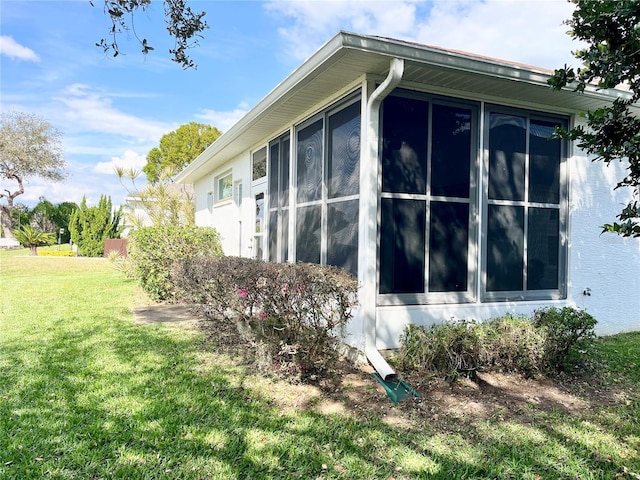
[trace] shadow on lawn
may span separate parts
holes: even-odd
[[[39,343],[12,342],[2,352],[0,423],[5,434],[0,439],[0,478],[118,478],[135,479],[214,478],[235,479],[282,478],[553,478],[612,478],[624,468],[617,460],[596,451],[586,440],[578,441],[561,429],[562,423],[550,421],[540,428],[528,425],[466,424],[440,431],[425,423],[420,429],[394,428],[384,423],[382,414],[352,415],[324,415],[312,410],[292,412],[280,409],[272,400],[237,382],[238,374],[231,366],[202,365],[193,338],[179,338],[161,326],[140,326],[114,318],[100,318],[89,328],[61,322]],[[613,431],[613,442],[623,442]]]

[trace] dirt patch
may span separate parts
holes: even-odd
[[[201,318],[196,313],[186,306],[180,305],[166,305],[152,305],[133,308],[134,322],[143,324],[164,323],[186,322],[193,323],[200,322]]]
[[[409,429],[440,422],[471,423],[485,420],[516,421],[528,424],[541,415],[559,412],[566,415],[577,415],[588,409],[607,404],[621,404],[628,400],[627,395],[621,390],[590,377],[556,378],[525,378],[519,375],[500,373],[478,373],[475,378],[460,378],[452,382],[439,379],[400,374],[421,396],[395,404],[388,398],[383,388],[371,376],[372,368],[368,366],[357,367],[346,361],[341,361],[334,378],[321,380],[315,384],[296,384],[267,380],[263,388],[254,380],[250,380],[253,386],[258,389],[283,411],[309,409],[325,414],[364,416],[375,415],[391,426]],[[254,372],[264,369],[266,361],[257,344],[232,322],[206,320],[184,306],[160,306],[140,307],[133,312],[138,323],[174,323],[196,327],[206,334],[205,347],[212,352],[224,354]]]

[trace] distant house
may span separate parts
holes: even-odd
[[[386,38],[341,32],[314,54],[187,167],[177,181],[195,184],[196,224],[216,227],[221,234],[225,253],[281,262],[300,261],[336,265],[353,273],[360,280],[360,305],[344,341],[362,350],[397,348],[402,331],[408,323],[424,325],[456,319],[486,319],[510,312],[528,314],[540,307],[572,305],[585,308],[599,320],[598,331],[603,334],[640,329],[640,241],[600,234],[600,225],[611,220],[629,199],[626,192],[612,188],[624,174],[624,166],[596,164],[570,143],[550,138],[556,125],[570,126],[583,121],[578,112],[594,109],[628,92],[590,88],[582,95],[568,90],[554,92],[546,83],[552,72],[535,67]]]

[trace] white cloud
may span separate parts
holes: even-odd
[[[382,1],[358,0],[339,0],[328,2],[289,0],[274,0],[266,4],[267,10],[273,14],[288,19],[290,24],[279,29],[279,33],[289,46],[287,53],[299,60],[305,59],[341,29],[364,34],[390,37],[495,57],[550,68],[556,68],[572,61],[571,51],[579,47],[567,34],[568,27],[562,23],[571,16],[574,6],[565,0],[436,0],[429,2],[422,0]]]
[[[142,141],[157,143],[162,135],[177,128],[176,125],[143,118],[125,113],[114,106],[110,96],[92,90],[89,86],[81,84],[74,84],[65,88],[61,95],[55,96],[54,100],[65,107],[59,112],[58,121],[66,124],[67,128],[75,132],[98,132],[104,134],[113,134]]]
[[[574,6],[566,1],[552,0],[489,0],[485,2],[472,2],[457,0],[435,2],[428,18],[417,27],[416,40],[423,43],[461,50],[553,69],[572,62],[571,50],[575,50],[578,46],[567,33],[568,27],[562,23],[571,16]]]
[[[198,114],[196,114],[196,118],[219,129],[221,132],[225,132],[239,120],[248,112],[249,108],[247,104],[243,103],[236,108],[230,111],[219,111],[204,109]]]
[[[126,150],[122,156],[118,157],[112,157],[109,162],[99,162],[93,166],[93,171],[96,173],[108,175],[113,175],[116,167],[127,169],[141,170],[146,164],[146,155],[142,155],[132,150]]]
[[[39,56],[31,49],[22,45],[15,41],[12,37],[3,35],[0,38],[0,55],[4,55],[10,58],[18,60],[27,61],[39,62],[40,60]]]

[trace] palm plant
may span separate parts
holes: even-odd
[[[14,237],[22,246],[30,248],[31,255],[37,255],[37,247],[42,246],[51,245],[55,243],[56,239],[54,233],[44,232],[29,225],[24,225],[12,231]]]

